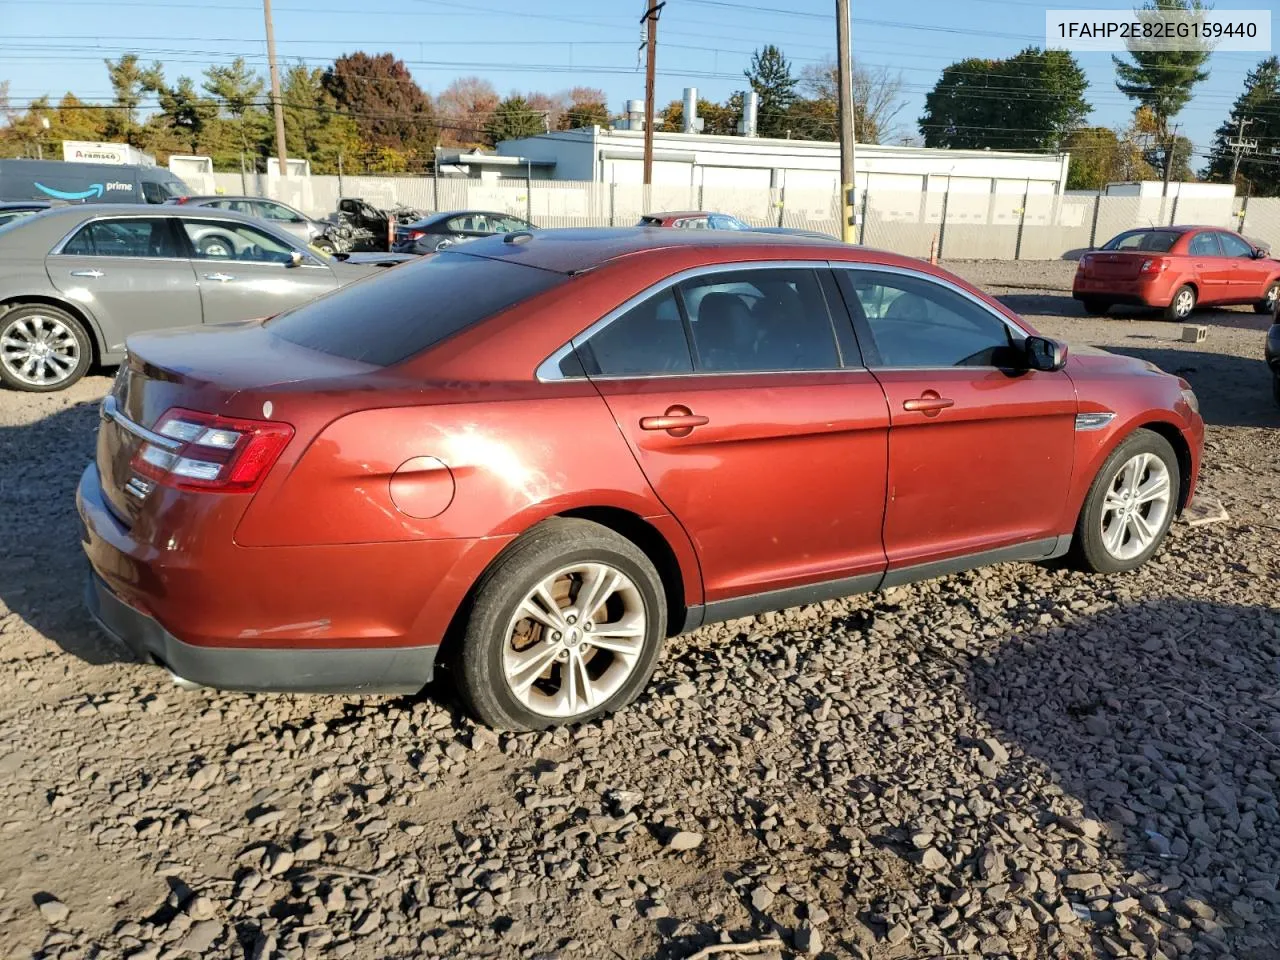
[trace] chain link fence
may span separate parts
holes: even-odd
[[[910,192],[869,189],[861,192],[855,234],[864,245],[922,258],[1025,260],[1073,259],[1128,228],[1173,224],[1202,224],[1234,229],[1280,252],[1280,198],[1246,199],[1078,195],[1037,192],[1029,185],[1025,190],[1009,192],[949,189]],[[840,198],[834,190],[760,189],[690,185],[653,185],[524,179],[483,180],[405,176],[320,176],[285,178],[260,174],[217,173],[199,188],[213,192],[273,197],[320,218],[336,210],[339,197],[359,197],[381,208],[409,207],[426,212],[469,209],[501,212],[523,217],[541,227],[634,226],[646,212],[704,210],[730,213],[752,226],[789,227],[840,236]]]

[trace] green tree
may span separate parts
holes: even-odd
[[[753,53],[750,66],[744,73],[758,97],[757,130],[759,135],[765,137],[784,137],[789,121],[789,112],[797,97],[797,80],[792,74],[790,64],[777,46],[769,44]]]
[[[160,130],[168,133],[172,142],[187,152],[195,153],[205,140],[210,127],[218,117],[219,107],[217,102],[200,94],[190,77],[180,77],[176,85],[169,87],[158,70],[155,75],[149,78],[148,89],[156,94],[160,108],[158,120]]]
[[[311,161],[313,174],[331,174],[337,172],[339,156],[357,156],[361,151],[358,127],[352,118],[338,111],[336,104],[323,85],[324,70],[299,63],[288,68],[281,83],[281,95],[289,156],[306,158]]]
[[[733,135],[737,130],[737,125],[741,117],[741,94],[734,94],[726,103],[722,104],[700,97],[697,103],[697,116],[703,120],[703,128],[701,132],[706,135]],[[683,100],[673,100],[661,113],[661,122],[659,129],[665,132],[681,132],[683,128]]]
[[[31,101],[24,114],[8,106],[7,97],[2,105],[7,126],[0,130],[0,156],[33,158],[48,155],[45,151],[54,145],[49,132],[44,126],[45,119],[51,121],[53,111],[46,95]]]
[[[214,65],[205,70],[203,88],[215,100],[221,113],[223,135],[209,140],[213,149],[215,164],[225,167],[238,167],[241,157],[256,165],[258,157],[268,155],[267,134],[270,124],[267,114],[262,108],[264,85],[263,79],[249,68],[242,57],[238,57],[229,65]]]
[[[532,109],[524,97],[513,95],[501,101],[495,109],[486,126],[486,133],[491,143],[497,144],[502,141],[534,136],[545,132],[545,119],[542,114]]]
[[[388,52],[375,56],[361,52],[340,56],[324,74],[323,85],[338,108],[350,116],[358,126],[361,139],[368,148],[388,147],[404,158],[410,168],[423,169],[432,162],[437,133],[431,101],[414,80],[404,63]]]
[[[1217,129],[1205,177],[1220,182],[1230,182],[1235,155],[1230,143],[1240,135],[1241,123],[1245,121],[1244,138],[1257,140],[1264,151],[1241,155],[1236,178],[1248,181],[1251,193],[1263,195],[1280,195],[1280,168],[1271,157],[1265,156],[1280,144],[1280,58],[1272,56],[1261,61],[1246,77],[1244,90],[1237,98],[1227,120]]]
[[[1210,51],[1208,46],[1176,51],[1142,49],[1134,42],[1129,44],[1130,61],[1113,56],[1117,77],[1117,87],[1125,95],[1150,111],[1155,121],[1156,148],[1161,165],[1171,144],[1169,134],[1170,122],[1190,100],[1193,88],[1209,76],[1206,66]],[[1207,9],[1200,0],[1148,0],[1138,12],[1150,19],[1162,12],[1204,13]]]
[[[136,112],[146,92],[154,86],[162,67],[157,61],[149,68],[142,67],[136,53],[125,53],[115,63],[109,59],[104,60],[108,73],[108,78],[114,93],[115,111],[109,116],[106,133],[132,143],[140,133],[136,118]]]
[[[104,112],[87,106],[72,93],[68,91],[59,102],[52,122],[51,137],[55,139],[63,139],[77,141],[101,141],[106,133]]]
[[[918,121],[926,146],[977,149],[1036,149],[1057,148],[1069,132],[1079,126],[1092,109],[1084,97],[1088,82],[1074,58],[1065,51],[1029,47],[1007,60],[966,59],[948,66],[926,99],[925,112]]]

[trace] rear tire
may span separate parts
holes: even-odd
[[[1165,438],[1149,430],[1139,429],[1125,439],[1104,462],[1087,494],[1074,534],[1071,559],[1074,565],[1089,572],[1102,573],[1128,572],[1142,565],[1159,549],[1176,513],[1180,488],[1180,468],[1175,451]]]
[[[460,698],[475,717],[490,727],[511,730],[538,730],[566,723],[581,723],[626,705],[642,690],[651,676],[664,640],[667,611],[663,585],[651,561],[635,544],[609,529],[584,520],[556,518],[541,523],[518,539],[479,580],[459,646],[451,662]],[[588,597],[594,592],[605,599],[594,605]]]
[[[1105,315],[1113,305],[1108,301],[1097,299],[1086,299],[1082,301],[1085,312],[1090,315],[1097,316]]]
[[[1261,315],[1274,315],[1276,311],[1277,302],[1280,302],[1280,280],[1276,280],[1269,284],[1264,294],[1264,300],[1254,304],[1254,312]]]
[[[48,393],[66,389],[83,377],[88,370],[93,358],[92,342],[83,324],[67,311],[43,303],[18,306],[0,315],[0,382],[11,388],[27,392]]]
[[[1174,294],[1169,304],[1164,310],[1165,319],[1171,321],[1184,321],[1190,317],[1196,306],[1197,300],[1195,289],[1188,285],[1182,285]]]

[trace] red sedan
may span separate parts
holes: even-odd
[[[82,474],[77,499],[92,574],[88,601],[100,624],[139,653],[194,683],[245,690],[415,692],[443,665],[474,714],[491,725],[522,729],[590,718],[629,702],[644,686],[666,637],[710,622],[887,587],[990,563],[1071,556],[1089,571],[1125,572],[1149,559],[1195,490],[1204,428],[1188,383],[1118,355],[1073,355],[965,281],[909,257],[763,235],[627,229],[556,231],[477,240],[263,321],[137,336],[103,409],[96,458]]]
[[[1167,320],[1184,321],[1197,306],[1252,305],[1258,313],[1273,313],[1280,293],[1280,263],[1235,233],[1218,228],[1191,226],[1132,229],[1116,236],[1098,250],[1081,256],[1073,285],[1073,297],[1082,302],[1087,313],[1103,315],[1115,304],[1132,304],[1162,309]]]

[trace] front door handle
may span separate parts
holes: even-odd
[[[87,270],[76,270],[70,271],[70,276],[77,277],[100,278],[106,275],[103,271],[95,269],[89,269]]]
[[[235,280],[235,276],[222,273],[204,274],[205,279],[224,283]]]
[[[923,393],[921,397],[905,400],[903,404],[903,409],[909,412],[922,412],[925,416],[936,417],[941,411],[954,405],[954,399],[941,397],[936,391],[928,390]]]
[[[667,409],[662,416],[647,416],[640,419],[640,428],[649,431],[667,431],[672,437],[683,437],[689,435],[695,427],[702,426],[709,422],[709,417],[693,414],[688,408],[682,405],[673,405]]]

